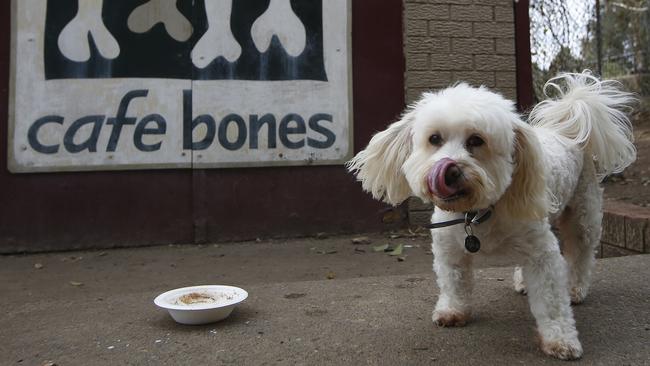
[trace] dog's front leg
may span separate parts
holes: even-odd
[[[472,278],[471,257],[462,251],[461,246],[455,242],[453,235],[433,235],[432,251],[434,255],[434,268],[437,278],[437,282],[440,292],[432,317],[434,324],[445,327],[465,325],[469,319],[471,311],[470,306],[470,300],[472,288]]]
[[[541,343],[541,348],[544,353],[557,358],[567,360],[580,358],[582,354],[582,347],[579,341],[572,310],[570,304],[570,299],[567,282],[567,266],[559,250],[557,240],[549,229],[532,241],[533,246],[523,270],[523,274],[527,284],[528,296],[531,310],[536,320]]]

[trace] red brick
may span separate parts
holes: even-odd
[[[412,3],[407,3],[405,7],[405,20],[410,21],[416,19],[430,20],[437,19],[449,19],[449,5],[436,5],[432,4]]]
[[[406,70],[425,70],[429,69],[429,55],[425,53],[410,53],[406,55]]]
[[[471,23],[458,22],[442,21],[430,21],[429,24],[429,35],[433,37],[471,37],[472,33],[472,27]]]
[[[451,49],[453,53],[478,54],[494,54],[495,50],[494,44],[494,40],[485,38],[480,39],[468,38],[453,38],[452,40]]]
[[[504,7],[498,6],[494,8],[494,17],[495,21],[500,22],[513,22],[514,20],[514,9],[512,3],[510,6],[506,6]]]
[[[602,243],[602,258],[617,257],[632,255],[640,254],[640,253],[623,248],[611,245],[606,243]]]
[[[473,31],[474,37],[481,38],[514,38],[515,29],[514,23],[510,22],[500,22],[498,23],[494,22],[482,23],[473,23]]]
[[[499,92],[507,99],[514,101],[518,100],[517,99],[517,92],[516,88],[510,88],[500,87],[496,89]]]
[[[431,70],[473,70],[473,60],[471,55],[461,54],[431,54]]]
[[[476,70],[483,71],[516,71],[515,57],[513,56],[487,55],[475,55],[474,57]]]
[[[454,81],[463,81],[475,86],[484,85],[488,87],[493,87],[495,83],[494,74],[493,72],[459,71],[454,73]]]
[[[644,233],[644,248],[643,252],[646,253],[650,253],[650,223],[646,228],[646,229]]]
[[[621,215],[614,212],[605,211],[603,215],[602,228],[602,235],[601,240],[605,243],[619,247],[625,248],[625,225],[624,216]]]
[[[411,72],[407,74],[406,86],[410,88],[410,87],[421,88],[436,88],[447,87],[451,82],[451,72],[439,71],[433,71],[423,72],[417,71],[419,72]]]
[[[508,6],[508,5],[512,6],[512,0],[474,0],[474,4],[481,5],[487,5],[504,6]]]
[[[419,36],[426,37],[428,34],[428,20],[417,20],[409,19],[405,22],[406,24],[406,34],[409,36]]]
[[[516,73],[514,72],[496,72],[496,87],[511,88],[516,87]]]
[[[648,226],[648,222],[647,218],[641,217],[625,217],[625,248],[639,252],[644,252],[644,234]]]
[[[408,37],[406,43],[406,48],[407,52],[418,53],[449,53],[450,46],[450,42],[449,38],[434,38],[412,37]]]
[[[602,241],[606,243],[641,252],[650,251],[649,245],[650,237],[650,208],[630,204],[616,201],[607,201],[604,206],[603,229]]]
[[[450,18],[452,20],[468,22],[477,21],[493,21],[493,8],[490,6],[473,6],[455,5],[451,5]]]
[[[512,38],[498,38],[500,39],[496,39],[496,53],[499,54],[514,55],[515,53],[515,40]]]

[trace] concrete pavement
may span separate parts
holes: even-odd
[[[371,245],[351,245],[349,236],[322,240],[306,239],[213,246],[164,247],[0,257],[0,305],[4,311],[0,321],[0,365],[41,365],[50,360],[59,365],[401,365],[497,365],[521,364],[540,365],[564,363],[544,356],[534,342],[534,323],[525,298],[512,290],[511,267],[484,268],[477,270],[474,320],[463,329],[434,328],[429,317],[437,294],[426,237],[390,239],[373,234]],[[577,364],[594,365],[650,365],[650,256],[643,255],[599,260],[592,291],[585,304],[573,308],[586,356]],[[240,285],[251,295],[225,322],[204,326],[183,326],[175,324],[164,311],[155,308],[151,301],[159,293],[174,287],[210,283]],[[372,246],[385,243],[408,244],[405,262],[372,250]]]

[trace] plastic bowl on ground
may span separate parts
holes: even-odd
[[[198,325],[216,322],[227,318],[238,304],[245,300],[249,296],[246,291],[238,287],[221,285],[203,285],[174,289],[161,294],[154,299],[154,303],[159,307],[167,310],[172,318],[177,322],[181,324],[192,325]]]

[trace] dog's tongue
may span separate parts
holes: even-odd
[[[457,193],[459,189],[458,188],[447,185],[445,181],[445,175],[449,167],[457,164],[452,159],[444,158],[437,162],[430,170],[427,181],[430,192],[441,198],[447,198]]]

